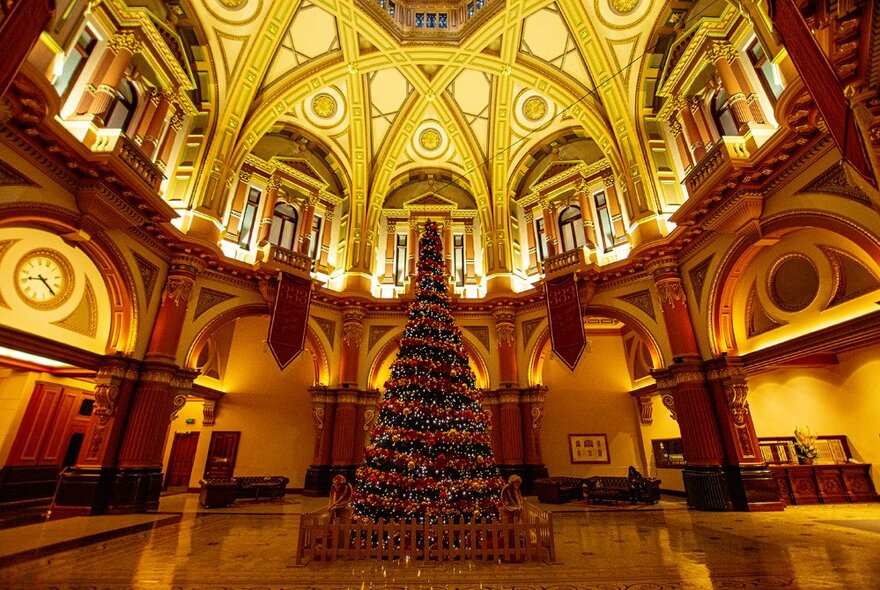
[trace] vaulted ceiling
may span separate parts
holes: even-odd
[[[651,178],[638,127],[643,70],[642,55],[650,51],[659,23],[670,15],[670,3],[648,0],[487,0],[480,20],[455,39],[424,34],[415,41],[400,37],[388,19],[377,18],[377,0],[190,0],[180,4],[180,11],[199,25],[206,48],[202,77],[209,80],[210,143],[204,167],[230,175],[256,147],[265,152],[266,138],[284,128],[322,142],[354,215],[369,227],[374,223],[389,192],[408,174],[427,169],[447,172],[471,193],[483,223],[495,227],[521,184],[524,164],[535,154],[570,137],[591,142],[590,157],[606,157],[617,176]],[[657,191],[648,181],[647,195]]]

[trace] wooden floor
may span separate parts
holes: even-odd
[[[798,506],[772,513],[710,513],[690,511],[679,501],[664,501],[648,510],[581,510],[564,504],[554,517],[558,561],[553,564],[460,563],[439,565],[400,561],[316,563],[296,568],[295,557],[299,515],[319,507],[324,500],[289,495],[281,501],[239,502],[229,509],[199,510],[195,493],[162,498],[159,514],[69,519],[0,530],[0,588],[201,589],[303,590],[307,588],[406,589],[604,589],[656,590],[709,588],[800,589],[822,588],[877,589],[880,569],[880,504]]]

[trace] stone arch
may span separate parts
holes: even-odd
[[[109,336],[106,347],[107,353],[133,354],[137,344],[139,317],[137,290],[132,272],[118,248],[103,232],[97,232],[86,239],[77,241],[77,245],[95,265],[101,273],[111,303]],[[47,230],[61,236],[81,236],[80,216],[73,212],[59,207],[34,203],[10,203],[0,207],[0,227],[23,226]]]
[[[838,234],[849,240],[862,249],[875,260],[880,260],[880,239],[865,227],[849,219],[826,211],[807,210],[781,212],[760,222],[760,234],[747,234],[739,238],[729,247],[709,285],[707,322],[705,327],[711,353],[714,357],[724,353],[735,353],[738,349],[734,330],[733,299],[743,273],[749,265],[768,244],[766,240],[781,237],[790,232],[809,227],[825,229]]]
[[[658,369],[665,366],[660,346],[655,336],[645,325],[630,314],[610,306],[598,305],[588,305],[584,310],[586,315],[608,317],[619,321],[635,332],[645,345],[651,356],[653,368]],[[529,354],[528,369],[527,377],[529,386],[533,387],[541,385],[544,363],[546,356],[550,349],[550,332],[549,324],[544,326],[542,330],[536,338]]]
[[[381,389],[383,384],[378,382],[381,369],[390,356],[398,351],[403,333],[402,331],[387,340],[372,359],[369,367],[366,385],[368,389]],[[476,386],[480,389],[488,389],[490,384],[487,364],[475,345],[462,334],[462,343],[470,361],[476,377]]]
[[[184,366],[188,368],[196,368],[197,361],[203,348],[211,337],[215,333],[222,327],[242,317],[270,315],[268,307],[261,303],[254,303],[235,307],[219,314],[206,323],[195,337],[187,350]],[[327,353],[313,327],[308,325],[306,335],[305,350],[309,352],[313,361],[316,384],[325,385],[329,384],[329,366]]]

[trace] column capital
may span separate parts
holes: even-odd
[[[709,61],[714,62],[721,60],[732,61],[736,59],[737,53],[736,49],[727,39],[722,41],[715,41],[709,46],[705,55]]]
[[[648,261],[646,265],[646,269],[652,276],[656,282],[662,279],[680,279],[679,266],[678,260],[673,256],[659,256]]]
[[[640,415],[640,421],[642,424],[649,425],[653,423],[653,399],[651,395],[642,395],[637,398],[638,399]]]
[[[270,190],[274,189],[277,190],[282,186],[282,179],[280,175],[276,174],[272,174],[269,178],[267,182],[267,188]]]
[[[492,309],[492,315],[496,325],[503,324],[514,324],[515,314],[513,307],[507,306],[500,306]]]
[[[670,130],[674,137],[679,136],[682,132],[683,128],[681,123],[676,119],[669,119],[668,123]]]
[[[686,99],[689,107],[692,112],[696,112],[700,110],[702,106],[702,102],[699,96],[690,96]]]
[[[250,170],[240,169],[238,176],[239,182],[247,184],[251,181],[252,176],[252,172]]]
[[[142,50],[143,44],[136,37],[132,31],[124,30],[115,33],[107,42],[107,47],[116,51],[122,49],[126,49],[133,54],[138,53]]]

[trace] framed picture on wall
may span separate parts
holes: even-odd
[[[610,463],[610,455],[607,442],[607,436],[604,434],[569,434],[569,445],[571,464],[590,463],[601,463],[605,464]]]

